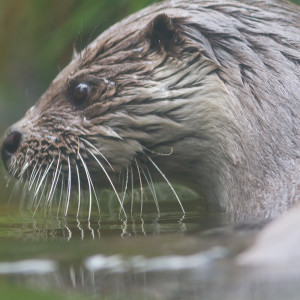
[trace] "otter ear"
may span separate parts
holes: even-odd
[[[79,55],[79,53],[76,48],[74,44],[73,46],[73,51],[72,60],[76,59]]]
[[[175,54],[175,46],[179,38],[179,25],[176,19],[172,19],[165,14],[159,14],[149,23],[145,30],[145,36],[147,40],[148,40],[150,44],[150,48],[154,49],[158,51],[166,52],[169,54]]]

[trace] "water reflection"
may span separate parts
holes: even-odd
[[[133,216],[129,219],[125,220],[119,219],[111,219],[111,217],[102,216],[101,218],[93,218],[89,221],[76,219],[71,216],[67,218],[45,218],[37,216],[33,217],[26,214],[22,214],[22,225],[19,229],[18,237],[31,238],[37,240],[44,240],[61,238],[69,241],[72,239],[78,239],[82,240],[91,239],[93,240],[108,237],[118,236],[122,238],[126,238],[142,236],[146,237],[164,234],[170,234],[174,233],[181,234],[187,234],[199,230],[202,225],[196,222],[196,215],[188,215],[183,218],[181,214],[172,214],[166,213],[159,217],[153,218],[146,215],[145,218],[139,216]]]
[[[101,207],[101,212],[95,211],[90,216],[88,211],[83,210],[78,218],[76,205],[70,205],[67,217],[57,213],[58,209],[54,206],[48,211],[43,210],[33,211],[23,206],[16,206],[14,211],[10,212],[5,216],[0,214],[0,223],[5,227],[10,226],[15,227],[16,231],[11,234],[17,234],[19,238],[23,237],[29,239],[40,240],[55,239],[59,238],[68,240],[75,239],[85,240],[86,239],[98,239],[109,236],[118,236],[122,238],[141,236],[156,235],[173,233],[184,234],[195,232],[214,227],[223,225],[227,222],[220,213],[216,214],[209,213],[198,204],[200,203],[196,198],[185,202],[186,212],[185,214],[174,205],[174,201],[165,201],[160,204],[161,208],[159,213],[152,202],[144,202],[142,215],[138,207],[125,216],[121,214],[118,206],[113,206],[109,204],[105,207]],[[13,224],[7,223],[6,217],[17,220],[18,228]],[[131,211],[125,205],[125,210]]]
[[[236,256],[248,247],[261,225],[241,226],[229,225],[228,219],[221,213],[209,213],[199,205],[199,200],[185,201],[185,215],[175,207],[173,202],[161,202],[159,215],[152,203],[144,203],[142,217],[139,210],[135,211],[126,218],[120,216],[118,207],[102,208],[100,216],[96,211],[89,220],[83,213],[76,219],[76,209],[70,208],[68,217],[60,217],[56,213],[46,215],[40,211],[33,216],[31,211],[24,210],[19,211],[19,206],[4,206],[0,208],[0,279],[20,285],[30,286],[36,289],[47,289],[56,290],[66,293],[80,293],[98,298],[105,297],[116,299],[241,299],[298,299],[300,288],[298,283],[300,278],[300,269],[296,262],[291,266],[276,265],[267,268],[258,266],[251,268],[237,265]]]
[[[79,292],[85,295],[114,299],[231,299],[255,300],[268,299],[298,299],[300,288],[298,283],[300,278],[299,266],[287,266],[279,268],[275,266],[267,269],[258,267],[252,268],[239,267],[232,256],[231,250],[225,247],[211,247],[207,250],[185,255],[162,255],[146,256],[150,254],[130,255],[126,254],[129,244],[124,244],[120,254],[109,255],[103,254],[96,254],[91,256],[83,257],[79,260],[67,260],[59,261],[55,260],[23,261],[15,263],[0,263],[0,273],[9,275],[10,280],[36,288],[61,290],[66,293]],[[94,241],[94,248],[99,247],[98,253],[104,247]],[[154,242],[161,242],[152,238],[152,247],[160,247]],[[64,244],[65,251],[71,250]],[[32,264],[36,265],[35,268],[28,267]],[[77,246],[71,243],[67,245]],[[141,246],[137,242],[136,247]],[[185,242],[184,238],[181,242]]]

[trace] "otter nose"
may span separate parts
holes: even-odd
[[[19,146],[21,141],[22,135],[20,132],[16,131],[13,131],[8,134],[7,135],[4,140],[2,146],[1,154],[5,167],[8,160],[17,150]]]

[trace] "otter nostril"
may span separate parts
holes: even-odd
[[[6,136],[3,142],[1,154],[2,158],[2,159],[5,163],[17,150],[20,144],[22,136],[20,132],[16,131],[13,131]]]

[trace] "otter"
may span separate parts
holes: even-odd
[[[277,1],[245,0],[241,1],[195,0],[174,0],[160,2],[130,16],[111,27],[74,57],[68,66],[62,70],[36,104],[28,110],[24,118],[11,126],[3,142],[1,153],[4,164],[10,174],[27,182],[28,190],[36,183],[36,195],[48,181],[49,188],[45,198],[49,204],[58,185],[64,185],[67,194],[66,201],[68,205],[72,191],[83,188],[89,190],[91,207],[94,189],[113,188],[122,206],[119,190],[123,187],[123,191],[148,183],[153,191],[152,182],[166,181],[182,205],[171,184],[177,183],[188,187],[198,193],[201,199],[211,207],[217,207],[233,215],[235,219],[262,218],[276,216],[299,200],[300,90],[300,9],[291,3]]]

